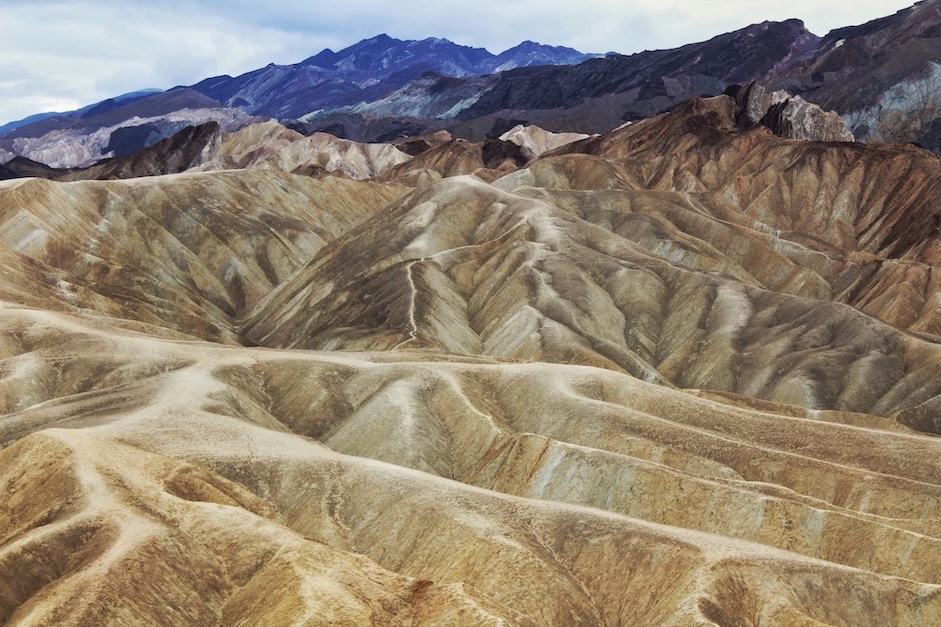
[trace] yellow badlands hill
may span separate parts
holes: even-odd
[[[941,159],[916,148],[783,139],[763,127],[740,131],[730,97],[692,101],[669,114],[555,147],[537,130],[515,135],[543,139],[545,154],[521,166],[489,147],[454,141],[401,160],[389,145],[365,150],[263,124],[224,138],[212,170],[123,181],[62,183],[31,179],[0,182],[0,623],[23,625],[920,625],[941,625],[941,367]]]

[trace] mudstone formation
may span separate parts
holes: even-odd
[[[792,21],[754,26],[678,52],[582,59],[575,51],[527,45],[502,58],[433,41],[370,44],[265,72],[287,79],[328,72],[336,86],[374,70],[372,63],[419,49],[463,70],[435,95],[437,104],[486,83],[463,125],[417,124],[384,141],[365,131],[347,139],[300,122],[262,119],[239,105],[255,77],[221,78],[198,89],[131,95],[75,115],[33,121],[6,145],[22,153],[0,167],[0,573],[0,623],[15,625],[476,625],[931,626],[941,618],[941,157],[912,143],[863,143],[848,118],[813,102],[811,83],[831,94],[834,39],[817,38]],[[862,30],[843,32],[841,48],[911,51],[878,35],[917,31],[911,12],[930,22],[931,0]],[[563,79],[546,128],[527,116],[532,91],[552,76]],[[609,97],[570,104],[565,90],[584,88],[586,74]],[[117,134],[128,106],[151,127]],[[103,160],[75,148],[113,146]],[[378,100],[333,122],[365,116]],[[481,75],[504,62],[528,67]],[[688,98],[696,84],[719,95]],[[570,66],[535,65],[549,54]],[[393,107],[402,84],[381,105]],[[423,86],[443,80],[422,72]]]

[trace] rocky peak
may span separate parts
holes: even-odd
[[[775,135],[795,139],[827,141],[853,141],[853,136],[838,113],[825,110],[819,106],[782,90],[768,92],[764,86],[756,82],[751,82],[745,85],[733,85],[726,90],[726,94],[733,98],[736,106],[735,121],[741,128],[748,129],[760,124],[770,129]]]
[[[770,94],[773,102],[760,122],[777,135],[794,139],[853,142],[854,136],[837,113],[826,110],[797,96],[792,96],[786,92],[778,91]]]

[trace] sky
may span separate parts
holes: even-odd
[[[833,28],[865,22],[909,6],[914,0],[589,0],[425,0],[386,2],[375,0],[282,0],[274,3],[261,0],[146,0],[0,0],[0,123],[45,111],[66,111],[132,90],[191,84],[209,76],[240,73],[272,63],[295,63],[327,47],[338,49],[383,32],[402,39],[444,37],[465,45],[482,46],[496,53],[527,39],[592,52],[636,52],[648,49],[668,48],[701,40],[763,20],[802,19],[810,30],[821,35]]]

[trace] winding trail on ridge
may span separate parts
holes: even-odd
[[[410,299],[408,316],[410,328],[409,333],[409,338],[395,345],[391,350],[396,350],[405,345],[413,341],[417,340],[417,334],[418,330],[417,323],[415,316],[415,311],[417,295],[417,291],[412,272],[413,265],[426,261],[427,257],[422,257],[408,263],[406,267],[406,276],[410,290]]]

